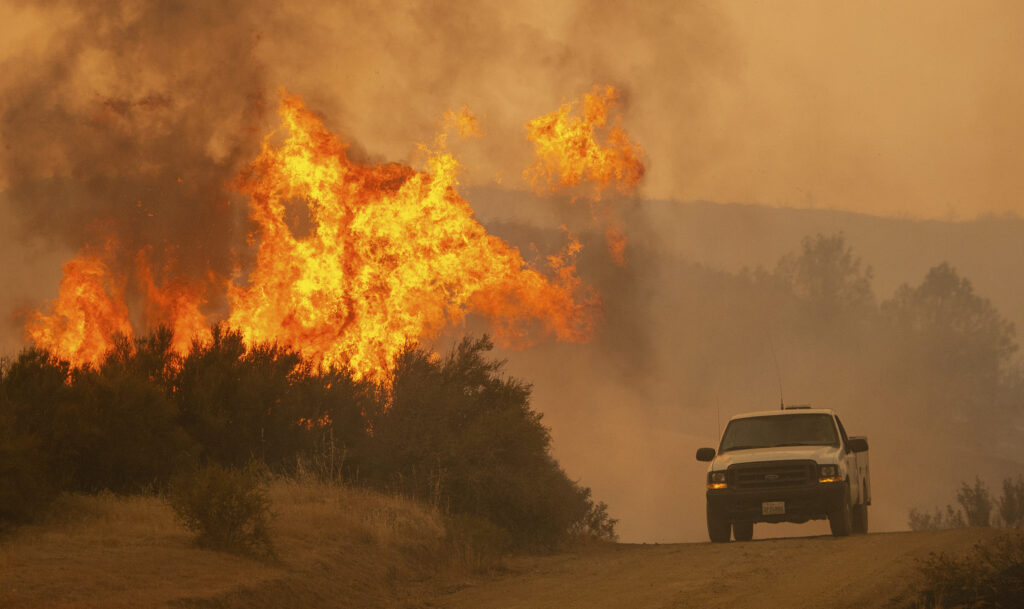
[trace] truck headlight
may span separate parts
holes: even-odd
[[[826,465],[819,465],[819,483],[830,483],[842,481],[842,477],[839,473],[837,464],[828,464]]]
[[[713,490],[718,490],[727,488],[726,477],[726,471],[713,471],[708,474],[708,481],[707,488]]]

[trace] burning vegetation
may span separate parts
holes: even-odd
[[[600,204],[603,191],[613,186],[621,193],[632,193],[645,175],[644,150],[632,142],[620,124],[617,115],[610,117],[619,97],[613,86],[597,87],[582,97],[582,116],[574,116],[573,111],[577,104],[567,102],[554,112],[534,119],[527,123],[528,138],[534,143],[537,162],[522,174],[538,193],[551,192],[578,187],[585,182],[592,187],[583,194],[591,201],[591,211],[594,219],[606,224],[605,235],[610,256],[620,266],[625,266],[627,241],[621,221],[613,210]]]
[[[366,165],[350,160],[345,142],[327,129],[298,96],[282,93],[279,112],[284,133],[265,137],[258,157],[235,179],[236,190],[247,197],[254,259],[227,279],[213,269],[176,277],[172,268],[162,270],[159,284],[149,263],[150,244],[132,253],[112,234],[104,248],[88,246],[66,264],[58,298],[49,312],[35,311],[25,325],[30,342],[77,366],[98,365],[120,334],[131,339],[137,328],[171,327],[175,352],[185,354],[193,340],[209,341],[211,323],[218,315],[208,307],[210,291],[226,295],[226,326],[241,333],[248,345],[275,343],[293,350],[312,364],[350,370],[355,377],[388,386],[399,356],[408,347],[437,336],[447,326],[462,324],[469,313],[487,317],[498,340],[507,345],[527,346],[540,332],[562,341],[587,341],[601,309],[597,293],[578,279],[574,262],[582,246],[570,235],[563,251],[547,256],[545,270],[527,263],[517,249],[486,232],[456,188],[460,162],[445,148],[449,130],[466,137],[480,134],[479,122],[467,108],[447,114],[433,150],[422,146],[426,167],[423,171],[399,164]],[[528,136],[537,148],[537,164],[525,173],[535,187],[550,190],[592,182],[595,200],[610,185],[627,192],[643,177],[642,152],[614,119],[604,146],[595,139],[595,132],[608,126],[617,93],[608,86],[583,96],[584,118],[570,117],[572,104],[527,123]],[[625,236],[617,226],[608,227],[608,241],[617,260],[624,262]]]
[[[487,320],[497,341],[522,347],[544,334],[569,343],[589,340],[602,309],[598,294],[578,277],[575,263],[583,248],[571,234],[561,251],[543,257],[541,265],[528,263],[516,248],[486,231],[457,190],[459,163],[447,149],[448,135],[478,136],[480,124],[468,109],[448,113],[432,148],[421,147],[425,168],[355,162],[346,145],[297,96],[282,93],[279,110],[283,129],[264,138],[258,156],[235,177],[232,188],[247,199],[248,247],[235,252],[233,273],[183,257],[185,246],[125,231],[115,218],[101,218],[92,227],[103,239],[85,244],[64,267],[58,297],[51,307],[29,314],[25,328],[32,345],[12,361],[0,360],[0,439],[9,449],[0,456],[0,472],[10,473],[14,495],[0,497],[0,524],[32,520],[58,491],[140,492],[168,488],[171,478],[200,466],[243,468],[255,463],[291,476],[313,467],[324,480],[363,484],[420,498],[453,517],[454,526],[496,548],[549,546],[574,535],[613,538],[615,521],[587,489],[570,479],[551,455],[549,432],[530,405],[530,385],[502,374],[502,363],[486,359],[492,339],[464,339],[444,358],[423,344],[474,314]],[[201,477],[175,489],[184,496],[203,495]],[[211,240],[231,238],[197,226],[189,234]],[[141,200],[134,206],[148,219],[154,215]],[[208,492],[201,508],[219,502]],[[606,175],[591,167],[587,180]]]

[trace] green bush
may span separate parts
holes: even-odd
[[[0,396],[0,416],[6,417],[14,435],[34,438],[41,453],[45,454],[48,477],[63,490],[94,492],[104,490],[135,492],[162,486],[179,465],[185,462],[192,443],[177,421],[178,412],[170,397],[171,389],[165,380],[170,340],[170,333],[157,332],[148,338],[134,342],[121,338],[101,366],[76,369],[40,350],[25,350],[5,368]]]
[[[971,609],[1009,609],[1019,607],[1024,595],[1024,532],[1015,530],[988,542],[977,544],[969,554],[962,556],[951,556],[944,553],[933,554],[921,563],[920,570],[924,579],[924,585],[912,606],[916,609],[958,608]]]
[[[252,465],[245,469],[232,469],[214,463],[191,472],[175,476],[169,488],[167,499],[175,513],[187,528],[196,534],[196,542],[203,547],[255,555],[274,556],[268,529],[271,513],[261,470]]]
[[[608,513],[608,505],[604,502],[593,503],[591,500],[589,509],[584,517],[574,525],[572,532],[578,537],[591,538],[608,541],[617,541],[618,536],[614,528],[619,521],[610,517]],[[590,498],[590,489],[586,489],[587,497]]]
[[[75,369],[42,350],[27,350],[3,369],[0,415],[10,422],[11,436],[25,442],[6,442],[0,461],[7,482],[0,495],[22,483],[14,493],[29,497],[28,481],[52,479],[57,490],[133,492],[164,489],[179,516],[205,546],[257,552],[268,550],[266,500],[251,470],[238,469],[253,461],[278,474],[311,473],[322,479],[369,484],[423,499],[451,516],[472,519],[477,533],[496,527],[507,545],[544,549],[573,536],[614,538],[614,523],[603,504],[595,504],[589,490],[568,477],[551,454],[550,437],[541,414],[530,407],[530,385],[502,375],[503,362],[485,358],[492,345],[488,338],[462,340],[445,359],[411,347],[401,360],[390,388],[355,380],[347,370],[319,369],[293,351],[276,345],[246,346],[240,333],[219,324],[208,343],[194,343],[186,356],[173,353],[171,332],[164,328],[133,340],[120,337],[100,365]],[[211,464],[198,472],[172,477],[193,462]]]
[[[38,442],[28,436],[14,436],[0,420],[0,528],[8,524],[19,524],[34,520],[46,509],[56,495],[56,490],[48,475],[45,456],[38,448]]]
[[[316,369],[294,352],[277,345],[260,345],[247,349],[240,333],[219,325],[213,328],[210,344],[194,345],[177,374],[175,396],[182,426],[199,445],[203,459],[239,468],[255,458],[276,472],[291,471],[299,457],[308,459],[311,454],[322,454],[325,431],[342,453],[351,456],[349,449],[363,440],[366,428],[361,411],[375,409],[366,402],[374,397],[368,385],[354,381],[344,372]]]
[[[449,514],[480,517],[502,528],[520,548],[549,547],[570,536],[595,509],[588,490],[570,480],[550,453],[550,437],[540,414],[529,407],[530,385],[500,375],[503,363],[483,357],[493,346],[487,338],[462,340],[447,357],[440,360],[421,350],[409,350],[401,360],[396,372],[391,407],[374,414],[372,421],[373,435],[363,475],[380,486],[424,499]],[[615,522],[605,518],[605,530],[612,535]]]

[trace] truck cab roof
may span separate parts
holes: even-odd
[[[822,414],[835,415],[835,411],[831,409],[809,408],[802,407],[800,408],[789,408],[782,410],[774,410],[750,412],[736,415],[730,418],[731,420],[755,417],[788,415],[799,414]]]

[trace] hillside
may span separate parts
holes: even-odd
[[[630,247],[650,248],[658,256],[679,262],[691,262],[726,271],[762,266],[772,269],[781,257],[797,248],[803,236],[843,232],[856,254],[875,271],[875,294],[880,298],[888,298],[899,284],[919,282],[929,268],[947,261],[973,282],[977,291],[989,299],[1020,328],[1024,328],[1024,285],[1013,280],[1024,260],[1024,219],[1017,217],[990,217],[965,221],[921,220],[905,218],[890,218],[830,209],[803,209],[750,204],[651,200],[628,200],[611,202],[622,214]],[[585,204],[572,205],[565,199],[542,199],[508,190],[478,189],[467,194],[482,220],[497,234],[512,239],[514,244],[528,249],[529,243],[516,239],[516,226],[555,226],[565,221],[570,228],[588,225],[588,213]]]
[[[47,522],[16,529],[0,542],[0,606],[26,609],[183,607],[230,608],[396,607],[424,593],[416,583],[461,567],[446,544],[444,527],[438,514],[412,501],[367,491],[304,482],[278,481],[271,486],[270,497],[276,517],[270,531],[280,559],[265,561],[195,547],[187,530],[176,522],[170,508],[156,497],[79,496],[65,495]]]

